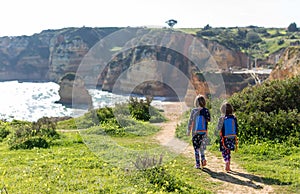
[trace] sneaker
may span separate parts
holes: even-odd
[[[201,168],[199,167],[201,166],[196,164],[195,167],[197,169]]]
[[[206,166],[207,161],[205,160],[203,160],[201,161],[202,167]]]

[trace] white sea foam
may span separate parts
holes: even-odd
[[[32,121],[36,121],[40,118],[44,116],[52,117],[69,116],[75,117],[84,114],[88,110],[80,109],[74,109],[55,102],[60,98],[58,93],[59,85],[53,82],[36,83],[28,82],[24,82],[20,83],[17,81],[7,81],[5,82],[0,82],[0,97],[0,119],[4,119],[10,121],[14,119],[21,120]],[[88,90],[91,95],[93,100],[93,106],[97,108],[99,107],[112,106],[116,103],[121,102],[128,100],[128,97],[120,95],[116,95],[111,93],[94,89]]]

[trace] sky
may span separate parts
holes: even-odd
[[[31,35],[49,29],[59,29],[69,27],[125,27],[129,26],[134,27],[141,26],[164,27],[168,26],[165,22],[170,19],[174,19],[178,22],[173,28],[202,28],[208,24],[213,27],[243,27],[253,25],[263,27],[285,27],[294,22],[300,27],[300,0],[103,0],[36,0],[1,0],[0,5],[0,36],[12,36]]]

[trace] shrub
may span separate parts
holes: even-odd
[[[284,44],[284,40],[281,39],[277,41],[277,44],[280,45]]]
[[[129,104],[129,110],[132,117],[138,120],[149,121],[151,117],[150,115],[150,111],[149,110],[152,99],[151,99],[147,97],[146,100],[142,99],[139,100],[138,98],[130,97],[128,104]]]
[[[246,38],[249,42],[254,43],[258,43],[262,41],[262,40],[259,35],[258,33],[257,35],[257,33],[253,31],[249,31],[246,36]]]
[[[11,143],[10,149],[32,149],[36,147],[37,148],[49,148],[50,146],[46,139],[41,137],[30,137],[26,138],[19,139],[15,142],[12,145]]]
[[[0,141],[6,138],[9,134],[10,133],[9,130],[8,130],[4,128],[0,128]]]
[[[267,81],[260,85],[252,87],[245,88],[242,92],[232,95],[228,100],[233,106],[238,119],[240,131],[239,132],[240,142],[250,142],[254,143],[256,142],[270,140],[281,143],[282,142],[288,142],[292,145],[300,145],[300,95],[299,97],[300,89],[300,76],[280,81],[279,80],[271,81]]]
[[[101,128],[104,130],[105,134],[113,136],[123,136],[125,135],[124,128],[120,127],[116,120],[114,119],[113,119],[106,121],[101,124]]]
[[[216,31],[210,29],[206,29],[208,30],[205,30],[197,32],[197,36],[200,36],[198,37],[203,36],[216,36],[217,35]]]
[[[10,133],[10,127],[8,122],[0,121],[0,142],[7,137]]]
[[[176,176],[170,173],[168,170],[167,166],[163,166],[162,163],[163,156],[161,154],[157,159],[156,156],[151,156],[146,154],[145,156],[138,156],[137,160],[134,163],[135,167],[139,170],[135,179],[139,179],[136,181],[145,181],[149,183],[154,186],[154,191],[159,192],[157,191],[162,192],[162,191],[166,192],[185,193],[189,193],[190,186],[181,180]]]
[[[133,162],[135,167],[139,170],[144,170],[148,168],[157,167],[161,165],[162,164],[163,156],[164,155],[160,155],[160,156],[157,160],[155,156],[151,156],[146,154],[143,156],[138,156],[135,162]]]
[[[105,108],[101,108],[97,110],[97,118],[98,118],[100,123],[103,122],[104,122],[110,119],[114,118],[113,109],[110,107],[103,107]]]
[[[160,110],[157,109],[151,106],[150,107],[149,109],[151,117],[149,121],[149,122],[154,123],[158,123],[166,121],[166,118],[161,114]]]
[[[297,26],[295,22],[294,22],[290,24],[287,29],[288,32],[294,32],[298,31],[298,30]]]
[[[33,124],[31,128],[33,137],[35,135],[39,135],[52,138],[58,138],[59,136],[59,135],[56,131],[56,121],[53,121],[51,118],[47,117],[43,117],[39,119],[37,120],[39,121],[31,123]]]
[[[59,138],[59,134],[56,131],[56,122],[53,122],[51,118],[45,117],[43,117],[36,122],[28,123],[23,123],[13,122],[12,124],[15,129],[13,130],[15,130],[10,137],[8,142],[9,146],[9,149],[31,149],[35,147],[40,148],[46,148],[50,147],[50,141]]]

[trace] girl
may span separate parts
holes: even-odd
[[[236,117],[233,114],[233,109],[232,105],[228,103],[224,103],[221,107],[220,111],[222,115],[219,119],[218,126],[217,128],[220,134],[220,150],[222,153],[223,158],[225,162],[225,171],[228,172],[231,170],[230,168],[231,150],[235,150],[236,149],[237,139],[238,126]]]
[[[195,159],[196,163],[195,168],[200,168],[200,158],[201,160],[201,165],[202,169],[206,164],[205,153],[206,145],[208,140],[207,135],[207,125],[209,121],[210,123],[210,114],[209,110],[205,107],[206,105],[206,101],[203,95],[197,95],[194,101],[194,106],[196,107],[192,109],[190,115],[188,123],[187,134],[189,136],[192,130],[192,141],[194,149]],[[199,153],[200,151],[200,155],[199,157]],[[202,122],[201,120],[203,117]]]

